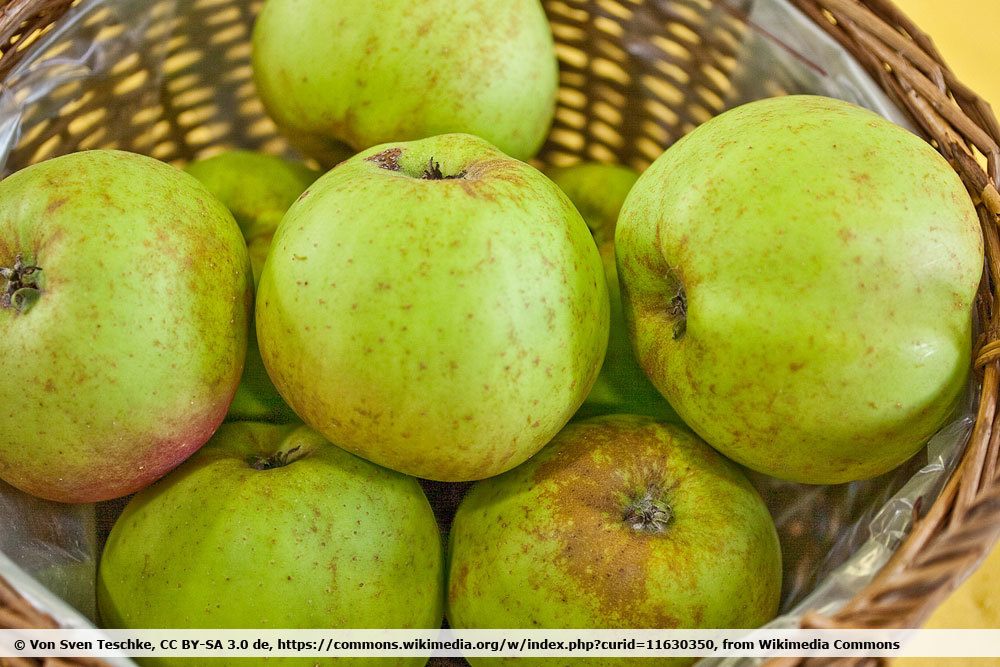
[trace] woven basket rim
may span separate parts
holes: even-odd
[[[985,329],[974,349],[974,367],[979,384],[977,415],[970,440],[954,473],[926,514],[916,520],[902,544],[874,579],[843,607],[828,616],[809,612],[801,623],[806,628],[918,627],[983,559],[1000,536],[1000,430],[997,426],[997,397],[1000,390],[1000,308],[995,307],[1000,266],[1000,126],[989,104],[954,75],[930,38],[890,0],[787,0],[847,50],[960,175],[981,218],[986,252],[985,272],[977,298],[977,310]],[[4,0],[0,8],[0,84],[23,59],[31,54],[39,39],[78,0]],[[52,627],[51,618],[32,608],[0,576],[0,627]],[[813,659],[789,658],[768,661],[768,666],[815,664]],[[843,664],[879,662],[868,659],[851,659]]]

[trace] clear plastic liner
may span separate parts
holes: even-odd
[[[0,551],[50,590],[89,618],[95,618],[95,603],[92,584],[95,574],[95,554],[97,539],[95,505],[69,506],[32,497],[0,481],[0,515],[3,519],[3,528],[0,532]]]
[[[83,0],[44,37],[33,58],[18,65],[0,94],[0,157],[6,174],[29,157],[22,145],[59,118],[61,110],[98,90],[106,113],[101,144],[147,153],[152,141],[142,129],[145,116],[152,127],[158,117],[144,110],[160,107],[167,82],[163,68],[171,40],[200,45],[210,54],[211,29],[173,18],[213,0]],[[874,480],[830,487],[803,486],[751,475],[775,516],[785,555],[785,582],[781,616],[770,625],[791,628],[806,609],[828,612],[838,608],[869,581],[890,556],[911,525],[914,515],[930,506],[956,462],[972,430],[973,387],[960,415],[938,433],[918,456],[900,468]],[[720,3],[712,13],[729,20],[734,12],[748,17],[749,23],[741,48],[729,106],[783,92],[822,93],[861,104],[907,127],[906,118],[843,49],[784,0],[716,0]],[[94,615],[94,577],[101,532],[94,506],[62,506],[28,498],[4,484],[0,488],[0,552],[0,573],[34,602],[64,624],[78,626]],[[108,72],[136,54],[157,73],[120,95],[102,89]],[[185,66],[185,76],[194,73],[225,96],[231,88],[215,59],[206,57]],[[705,660],[702,664],[749,665],[760,661],[745,659]],[[121,502],[97,512],[103,519],[113,518]],[[628,49],[634,57],[642,57],[642,49]],[[219,101],[223,109],[237,99]],[[240,145],[239,133],[228,143]]]
[[[163,69],[176,3],[172,0],[84,0],[42,37],[35,51],[36,57],[23,60],[8,76],[0,94],[0,160],[3,176],[25,165],[11,165],[10,157],[24,137],[39,129],[52,130],[65,109],[78,107],[99,94],[107,114],[103,119],[104,135],[119,148],[139,152],[151,148],[151,136],[136,119],[159,102]],[[140,86],[126,92],[106,89],[105,76],[136,56],[143,62],[146,70],[155,73]]]
[[[731,96],[727,101],[730,106],[774,95],[778,92],[825,95],[845,100],[867,108],[909,129],[914,129],[907,116],[900,111],[850,54],[807,17],[784,0],[754,0],[746,12],[749,29],[743,43],[741,69],[735,80]],[[735,7],[735,0],[722,0],[728,7]]]

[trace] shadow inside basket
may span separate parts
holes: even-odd
[[[861,104],[905,126],[908,121],[843,49],[783,0],[653,0],[642,3],[620,0],[545,0],[560,60],[560,88],[555,122],[537,165],[567,165],[583,160],[620,163],[643,170],[673,142],[713,116],[742,102],[789,93],[819,93]],[[6,174],[56,155],[94,148],[114,148],[144,153],[177,165],[226,149],[242,148],[299,158],[270,121],[255,93],[250,69],[250,30],[261,2],[237,0],[83,0],[40,41],[37,49],[11,73],[0,106],[0,137]],[[836,486],[804,486],[751,475],[776,520],[783,548],[785,572],[780,625],[793,625],[804,608],[835,608],[861,588],[887,560],[916,515],[934,500],[969,436],[973,406],[971,387],[964,409],[913,460],[877,479]],[[0,486],[1,515],[14,518],[14,528],[0,536],[0,550],[92,619],[95,564],[102,540],[125,503],[121,500],[80,509],[30,500],[5,485]],[[425,483],[425,488],[444,532],[468,484]]]

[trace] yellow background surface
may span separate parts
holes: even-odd
[[[924,626],[930,628],[991,628],[1000,627],[1000,549],[994,549],[980,568],[950,597],[939,607]],[[1000,658],[964,659],[932,658],[921,659],[899,659],[892,661],[892,667],[997,667],[1000,663]]]
[[[995,112],[1000,106],[1000,0],[896,0],[896,4],[920,27],[931,36],[948,65],[954,70],[961,80],[992,104]]]
[[[896,0],[897,5],[931,36],[945,60],[963,82],[991,103],[996,111],[1000,108],[1000,40],[996,37],[1000,29],[1000,0]],[[930,619],[927,627],[1000,627],[1000,550],[995,550],[977,573],[962,586]],[[938,659],[894,661],[896,667],[919,665],[946,667],[961,665],[1000,666],[1000,659],[970,660]]]

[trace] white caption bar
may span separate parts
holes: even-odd
[[[710,630],[200,630],[57,630],[0,630],[0,657],[349,657],[498,656],[521,657],[670,657],[764,657],[799,656],[822,657],[1000,657],[1000,629],[978,630],[748,630],[734,629]]]

